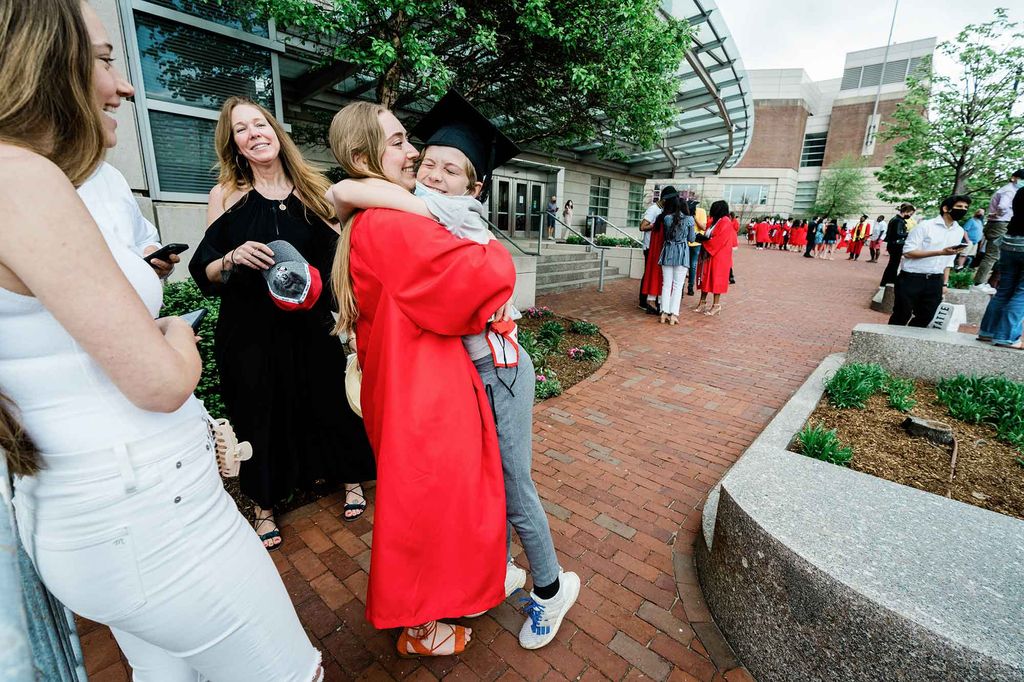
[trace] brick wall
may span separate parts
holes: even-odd
[[[860,157],[868,120],[873,110],[873,100],[852,104],[835,104],[832,109],[823,166],[827,168],[835,164],[846,156]],[[865,160],[867,166],[884,166],[887,158],[891,154],[896,141],[884,142],[877,139],[873,155]],[[879,113],[881,117],[881,129],[889,121],[900,100],[884,100],[879,103]]]
[[[787,168],[798,169],[802,149],[805,126],[809,113],[801,102],[794,100],[755,100],[755,121],[753,137],[749,148],[736,168]]]

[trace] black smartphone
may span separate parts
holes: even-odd
[[[202,322],[209,310],[201,308],[179,316],[183,319],[189,322],[194,332],[198,334]]]
[[[189,249],[189,245],[181,243],[173,243],[164,246],[143,258],[148,264],[155,260],[161,260],[169,263],[169,256],[173,254],[178,255]]]

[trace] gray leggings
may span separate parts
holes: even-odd
[[[532,412],[536,377],[533,364],[528,354],[520,349],[518,368],[496,368],[490,356],[474,361],[494,411],[502,463],[506,496],[506,509],[509,526],[509,544],[511,537],[511,527],[515,528],[529,561],[535,586],[546,586],[555,582],[560,570],[547,519],[531,475],[532,449]]]

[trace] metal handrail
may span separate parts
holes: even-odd
[[[504,239],[510,243],[519,251],[524,255],[533,256],[540,256],[540,254],[528,251],[519,246],[511,237],[502,231],[485,217],[483,217],[484,222],[489,226],[490,230],[501,238]]]
[[[642,241],[625,232],[621,229],[603,217],[598,215],[590,216],[596,220],[600,220],[624,236],[630,239],[635,242],[642,248],[643,245]]]
[[[593,241],[562,221],[554,218],[567,229],[581,238],[592,248],[598,249],[600,255],[599,260],[599,276],[598,291],[603,293],[604,287],[605,254],[609,247],[600,246]]]

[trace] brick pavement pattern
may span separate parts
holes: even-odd
[[[537,652],[520,649],[516,637],[524,617],[515,610],[515,597],[472,622],[474,640],[464,656],[418,661],[396,656],[394,631],[378,632],[363,619],[372,530],[373,488],[367,490],[370,507],[357,523],[341,523],[342,496],[335,494],[282,517],[283,549],[272,554],[306,629],[323,652],[327,680],[566,680],[738,681],[751,679],[718,631],[703,600],[691,557],[706,494],[826,355],[845,350],[854,324],[886,320],[867,306],[885,264],[802,259],[797,253],[758,251],[744,244],[736,253],[737,284],[723,300],[723,315],[711,318],[689,312],[695,300],[685,296],[680,326],[670,327],[636,309],[636,280],[612,281],[603,294],[584,290],[549,296],[539,302],[561,313],[596,322],[612,341],[610,358],[594,376],[535,408],[534,477],[547,510],[563,568],[578,572],[585,587],[553,643]],[[92,682],[116,682],[130,677],[108,629],[84,622],[80,631]]]

